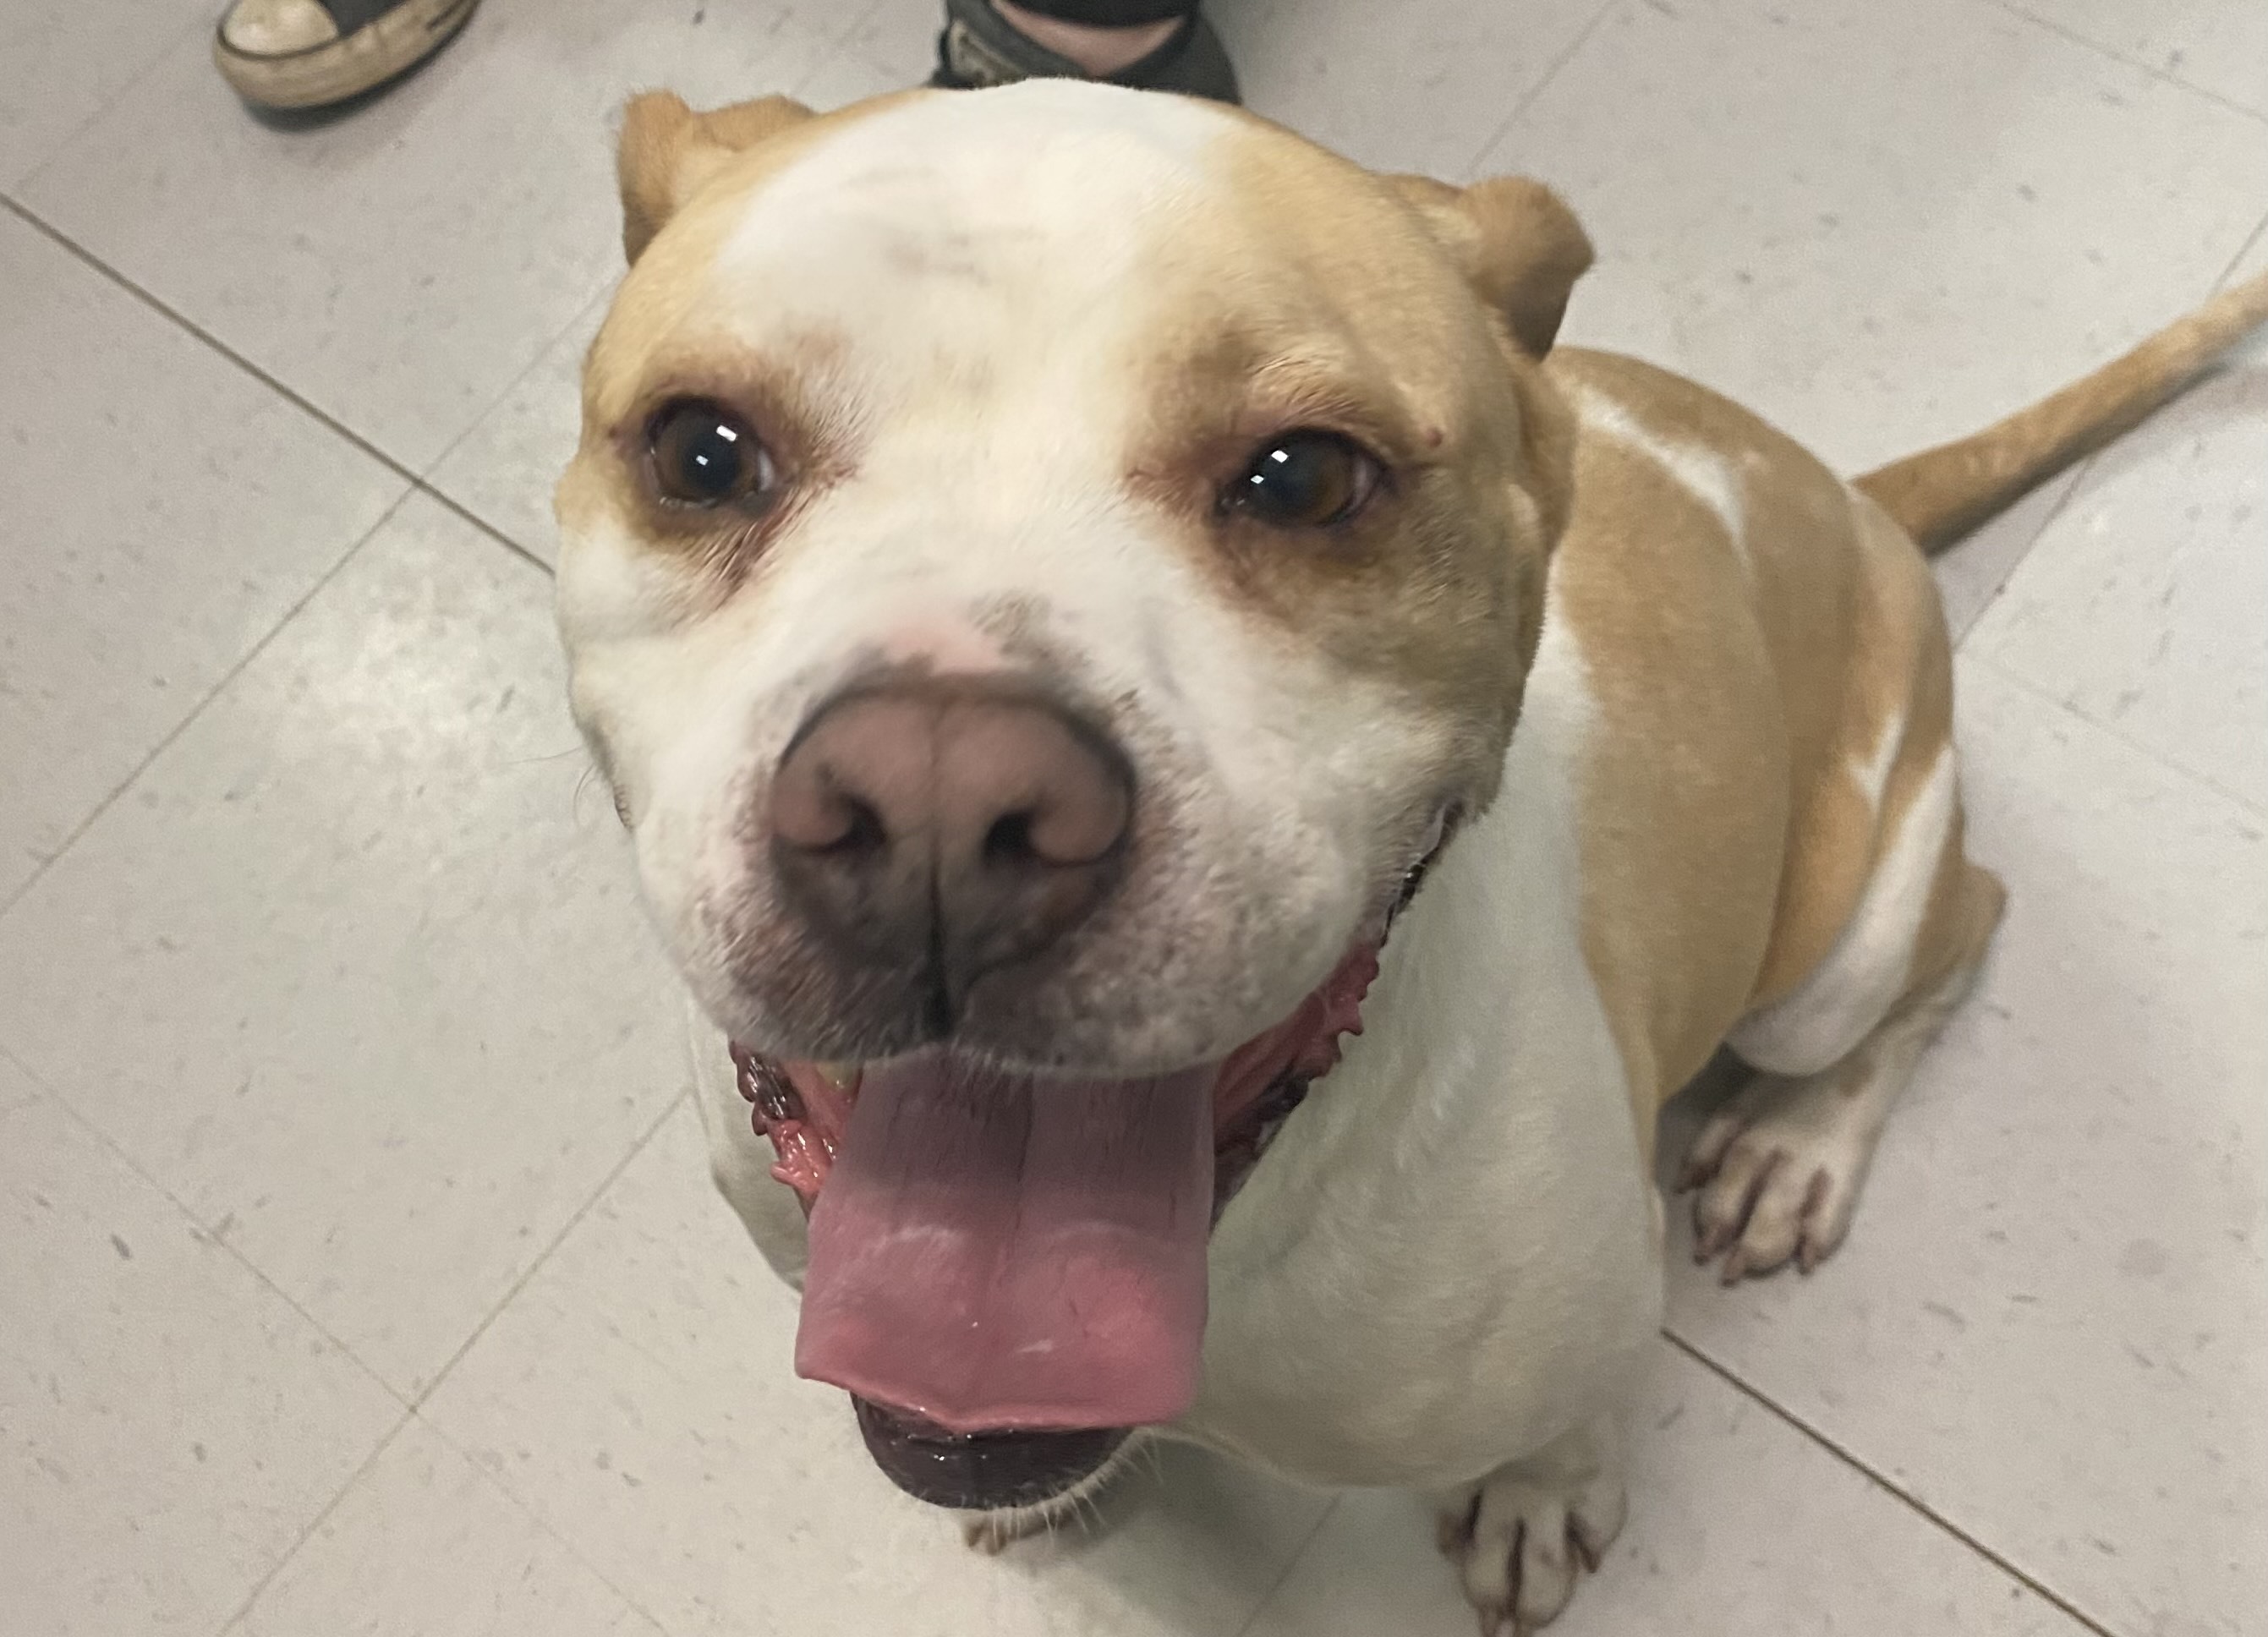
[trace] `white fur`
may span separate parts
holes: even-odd
[[[1894,710],[1884,720],[1874,744],[1864,754],[1852,758],[1845,763],[1848,771],[1864,796],[1870,808],[1879,813],[1889,776],[1904,741],[1905,717],[1903,709]]]
[[[1322,1484],[1439,1485],[1480,1476],[1535,1450],[1618,1399],[1627,1368],[1654,1331],[1660,1294],[1653,1203],[1642,1169],[1624,1070],[1581,951],[1575,785],[1595,713],[1580,654],[1565,623],[1549,616],[1497,803],[1451,845],[1395,933],[1366,1007],[1366,1029],[1292,1120],[1215,1232],[1204,1391],[1181,1432]]]
[[[1744,1019],[1728,1035],[1728,1043],[1750,1065],[1782,1075],[1813,1075],[1837,1063],[1875,1028],[1907,985],[1914,950],[1956,806],[1956,782],[1954,749],[1948,743],[1940,753],[1876,861],[1859,904],[1830,954],[1794,992]]]
[[[1669,436],[1647,426],[1624,405],[1595,390],[1584,390],[1575,397],[1579,417],[1586,427],[1620,444],[1653,464],[1715,517],[1744,568],[1749,564],[1745,503],[1741,475],[1734,464],[1715,450]]]

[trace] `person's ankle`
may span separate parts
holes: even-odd
[[[1173,19],[1124,27],[1106,27],[1067,22],[1029,11],[1010,0],[990,0],[994,10],[1017,32],[1046,49],[1073,63],[1095,78],[1107,77],[1148,56],[1172,37],[1180,22]]]

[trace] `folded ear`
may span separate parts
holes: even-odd
[[[1503,316],[1521,349],[1534,358],[1545,357],[1552,345],[1574,283],[1594,261],[1591,243],[1571,210],[1543,184],[1521,177],[1492,178],[1461,189],[1422,176],[1397,176],[1390,179],[1467,277],[1481,299]]]
[[[768,97],[706,113],[696,113],[674,93],[656,91],[637,96],[624,110],[618,150],[617,172],[624,214],[623,240],[627,259],[634,262],[665,224],[734,154],[813,117],[812,110],[786,97]]]

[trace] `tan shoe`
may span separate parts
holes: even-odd
[[[247,101],[270,109],[306,109],[336,104],[378,86],[422,61],[453,36],[472,13],[479,0],[234,0],[217,29],[213,55],[223,75]]]

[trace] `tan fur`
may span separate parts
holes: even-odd
[[[1927,552],[1944,549],[2058,470],[2130,429],[2187,386],[2234,343],[2268,319],[2268,272],[2232,288],[2096,372],[1977,433],[1902,459],[1856,479],[1856,486],[1878,502]]]
[[[1877,813],[1850,770],[1904,716],[1907,739],[1894,770],[1923,767],[1947,732],[1950,679],[1941,621],[1926,569],[1882,519],[1803,450],[1728,401],[1652,367],[1609,355],[1562,350],[1550,371],[1579,403],[1609,404],[1653,437],[1712,453],[1736,480],[1742,540],[1648,457],[1587,423],[1576,474],[1582,503],[1561,548],[1554,582],[1593,665],[1594,686],[1609,725],[1583,793],[1599,865],[1587,873],[1587,944],[1627,1059],[1642,1131],[1650,1131],[1653,1107],[1699,1069],[1736,1018],[1786,993],[1819,963],[1843,929],[1911,790],[1894,771]]]
[[[739,403],[822,371],[836,338],[820,335],[799,338],[794,358],[753,359],[710,336],[672,341],[697,301],[703,281],[737,218],[738,199],[834,126],[888,105],[890,97],[824,114],[779,95],[697,113],[672,92],[654,92],[635,97],[624,110],[616,155],[625,255],[633,269],[587,354],[582,381],[582,431],[578,459],[563,475],[553,502],[563,528],[574,533],[607,516],[635,511],[641,533],[659,545],[699,552],[703,543],[650,505],[636,454],[623,441],[654,404],[666,396],[710,396]],[[676,226],[663,251],[647,255],[664,226]],[[781,417],[792,439],[795,422]]]
[[[1746,1005],[1765,952],[1769,906],[1780,874],[1790,781],[1784,704],[1733,548],[1713,515],[1628,447],[1587,431],[1579,444],[1575,478],[1581,502],[1555,562],[1556,611],[1580,636],[1604,725],[1580,789],[1586,837],[1585,947],[1627,1067],[1639,1135],[1650,1140],[1657,1103],[1699,1067]],[[1552,359],[1552,377],[1574,387],[1668,386],[1622,359],[1564,351]],[[1710,687],[1689,690],[1664,684],[1705,666]]]
[[[659,229],[720,170],[730,157],[814,116],[812,110],[787,97],[768,97],[705,113],[696,113],[674,93],[656,91],[637,96],[625,107],[617,152],[617,174],[624,210],[623,240],[626,260],[635,263]]]
[[[1460,189],[1423,176],[1398,176],[1391,179],[1467,276],[1484,301],[1502,315],[1520,346],[1530,358],[1541,359],[1552,347],[1574,284],[1594,262],[1593,246],[1572,211],[1545,186],[1525,177],[1490,178]]]
[[[1160,327],[1139,362],[1151,427],[1129,463],[1142,490],[1182,520],[1192,558],[1244,607],[1327,649],[1344,673],[1396,681],[1458,725],[1451,736],[1476,761],[1471,800],[1480,801],[1518,714],[1521,680],[1539,635],[1546,559],[1566,519],[1572,489],[1573,419],[1536,366],[1590,247],[1567,210],[1536,183],[1459,191],[1436,183],[1406,228],[1380,211],[1369,233],[1350,237],[1340,225],[1349,193],[1409,196],[1417,179],[1378,179],[1319,149],[1285,153],[1276,128],[1241,116],[1259,138],[1247,174],[1232,143],[1224,160],[1240,210],[1233,221],[1191,205],[1189,229],[1210,246],[1243,236],[1270,245],[1279,262],[1274,282],[1226,288],[1211,262],[1165,254],[1152,278],[1162,308],[1201,313],[1199,328]],[[1344,428],[1382,453],[1398,475],[1397,485],[1325,545],[1292,549],[1259,525],[1224,527],[1215,511],[1220,487],[1273,431],[1319,424]],[[1351,304],[1372,316],[1362,346],[1301,352],[1298,337],[1329,333],[1334,311]],[[1432,247],[1444,243],[1485,306],[1479,315],[1440,279]]]

